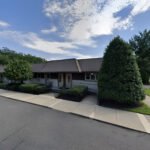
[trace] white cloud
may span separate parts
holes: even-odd
[[[45,0],[44,7],[44,12],[47,17],[52,21],[56,19],[56,25],[49,29],[45,29],[41,30],[41,33],[46,34],[55,33],[64,40],[64,42],[54,41],[49,41],[42,38],[38,35],[34,33],[30,32],[26,33],[15,31],[11,31],[6,30],[0,31],[0,38],[5,38],[9,40],[13,40],[23,46],[35,50],[46,52],[51,54],[55,54],[65,56],[81,58],[86,58],[90,56],[77,52],[78,48],[82,45],[84,46],[95,47],[97,46],[96,40],[93,38],[104,35],[108,35],[113,34],[114,30],[118,30],[127,29],[134,24],[133,19],[136,15],[150,10],[150,0]],[[128,6],[131,6],[131,10],[129,14],[124,18],[115,14],[117,14]],[[10,25],[6,22],[0,20],[0,27],[7,27]]]
[[[133,9],[131,13],[133,16],[137,15],[150,9],[150,0],[133,0],[133,5],[134,5]]]
[[[49,34],[53,32],[56,32],[57,30],[58,29],[54,26],[50,29],[44,29],[40,31],[44,34]]]
[[[6,27],[10,26],[8,23],[0,20],[0,27]]]
[[[41,38],[36,34],[31,32],[27,33],[24,33],[16,31],[11,31],[12,30],[8,31],[0,31],[0,38],[4,38],[9,40],[13,40],[17,43],[18,43],[22,46],[35,50],[46,52],[52,54],[56,54],[75,57],[80,58],[85,58],[90,57],[90,56],[82,54],[72,50],[78,48],[74,43],[68,42],[54,42],[45,40]]]
[[[69,0],[46,0],[44,6],[44,11],[46,15],[52,19],[56,14],[59,15],[62,20],[62,24],[64,28],[64,34],[62,35],[65,35],[66,39],[70,40],[75,43],[77,43],[83,45],[88,45],[92,46],[94,42],[92,37],[95,37],[103,35],[108,35],[113,34],[113,31],[116,30],[126,29],[132,26],[133,24],[133,17],[150,9],[150,0],[73,0],[75,1]],[[122,19],[121,16],[117,16],[115,15],[128,6],[132,6],[132,10],[126,18]]]

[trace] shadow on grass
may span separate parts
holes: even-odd
[[[105,107],[117,109],[128,111],[135,112],[135,113],[139,113],[143,114],[150,115],[150,107],[144,103],[143,102],[139,102],[130,104],[121,104],[114,101],[106,100],[104,102],[104,100],[98,105]]]
[[[107,107],[116,108],[122,108],[120,109],[127,108],[133,108],[142,106],[144,104],[141,102],[132,103],[128,103],[122,104],[124,103],[119,103],[113,100],[100,100],[100,101],[99,105]]]

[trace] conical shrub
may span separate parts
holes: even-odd
[[[112,101],[114,101],[123,104],[131,104],[143,100],[145,97],[143,86],[140,73],[139,74],[139,69],[136,61],[135,56],[129,45],[129,44],[124,41],[119,37],[115,37],[110,43],[106,49],[103,59],[102,67],[101,68],[98,77],[98,93],[99,103],[100,103],[107,100]]]

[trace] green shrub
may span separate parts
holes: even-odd
[[[0,83],[0,89],[6,89],[6,84],[4,83]]]
[[[132,104],[140,101],[144,99],[145,97],[141,76],[139,72],[139,70],[135,57],[129,45],[125,42],[119,37],[115,37],[110,43],[106,49],[103,59],[103,61],[101,69],[99,73],[98,80],[98,93],[99,103],[107,101],[114,101],[123,104]]]
[[[12,83],[8,84],[2,83],[0,83],[0,89],[5,89],[15,91],[26,92],[24,93],[39,94],[46,93],[50,91],[50,85],[48,88],[46,85],[40,84],[31,84],[27,83],[29,84],[25,83],[27,84]]]
[[[12,83],[8,84],[4,83],[0,83],[0,87],[1,89],[5,89],[10,90],[17,91],[20,84]]]
[[[20,84],[18,83],[9,83],[11,84],[6,84],[6,89],[9,90],[15,91],[19,91],[19,88]]]
[[[75,101],[80,101],[87,95],[88,91],[88,87],[84,86],[75,86],[75,87],[68,89],[62,90],[59,95],[60,98],[62,98]]]
[[[7,76],[7,79],[14,81],[17,83],[23,83],[23,81],[28,80],[32,78],[32,74],[31,65],[27,62],[23,60],[19,60],[15,59],[17,60],[12,60],[6,65],[5,69],[5,73],[4,74],[6,78]]]
[[[46,86],[42,84],[22,84],[19,86],[19,90],[22,92],[36,94],[40,94],[45,93],[50,91],[50,89]]]

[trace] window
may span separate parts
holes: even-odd
[[[94,73],[90,73],[92,74],[89,76],[91,76],[91,80],[96,80],[96,75]]]
[[[85,79],[88,80],[90,80],[90,73],[86,73],[85,75]]]
[[[47,78],[51,78],[51,74],[49,73],[47,73]]]
[[[72,79],[75,80],[85,80],[85,74],[83,73],[72,73]]]
[[[41,73],[40,76],[40,78],[44,78],[44,73]]]
[[[36,73],[34,73],[33,76],[33,78],[37,78],[38,74]]]
[[[40,78],[40,73],[37,73],[37,78]]]
[[[58,79],[58,73],[51,73],[51,79]]]
[[[87,80],[96,81],[97,79],[97,74],[95,73],[86,73],[85,76],[85,80]]]
[[[34,73],[33,76],[33,78],[44,78],[44,73]]]

